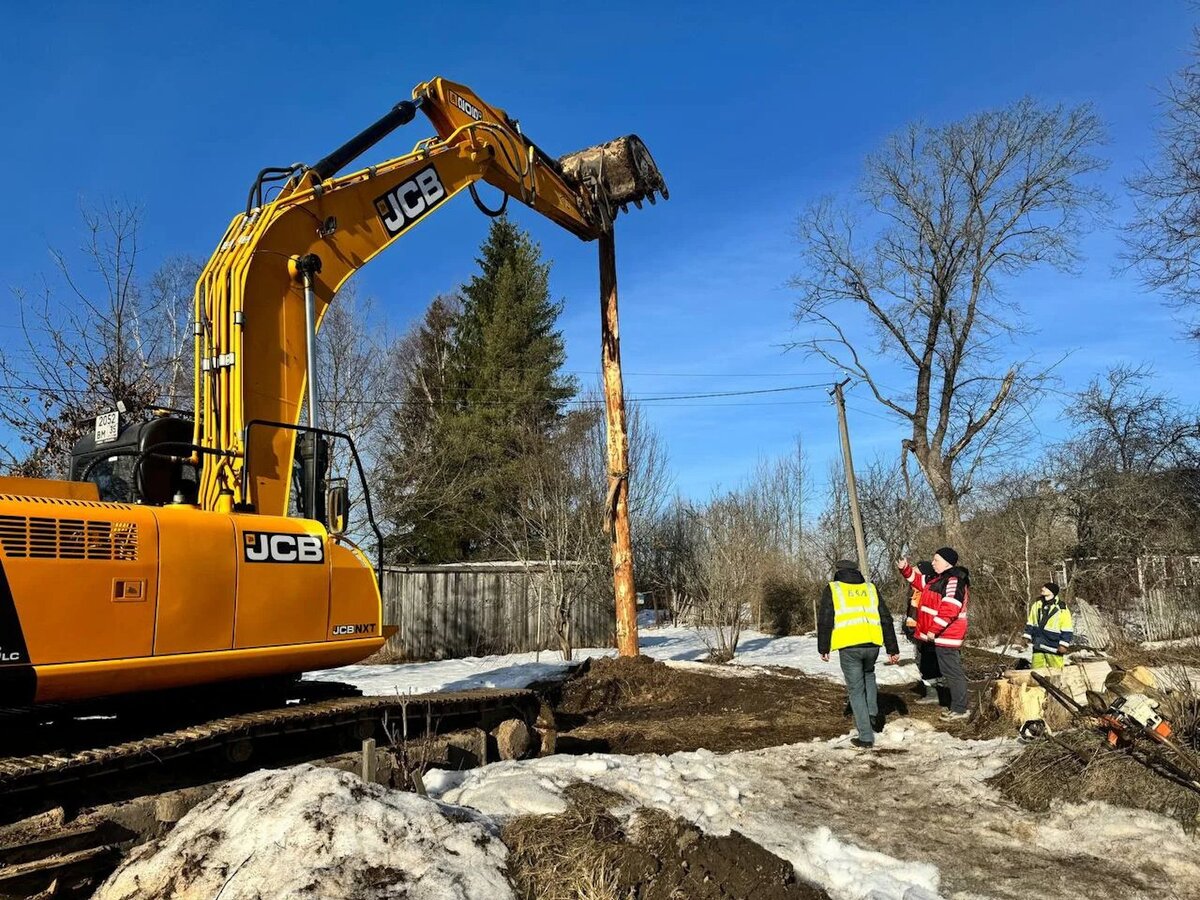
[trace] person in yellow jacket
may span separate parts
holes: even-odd
[[[899,662],[899,649],[891,613],[873,584],[867,582],[854,561],[842,560],[836,563],[834,578],[823,590],[818,612],[818,651],[823,661],[828,661],[832,650],[838,651],[858,735],[850,741],[857,749],[873,748],[875,731],[882,731],[883,724],[879,713],[875,667],[881,647],[886,647],[890,664]]]
[[[1069,651],[1073,637],[1073,619],[1070,611],[1059,596],[1059,585],[1049,581],[1041,589],[1039,598],[1031,605],[1025,630],[1025,636],[1032,646],[1032,668],[1063,668],[1065,661],[1065,654]]]

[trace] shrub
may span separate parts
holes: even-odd
[[[811,630],[815,627],[813,602],[819,587],[812,584],[806,579],[796,574],[781,572],[772,572],[763,578],[760,594],[762,626],[767,633],[778,636],[800,633]]]

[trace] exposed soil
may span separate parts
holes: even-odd
[[[844,686],[830,680],[803,675],[794,670],[776,669],[765,673],[723,668],[676,667],[641,656],[633,658],[602,658],[581,669],[578,675],[553,691],[550,697],[559,726],[558,752],[670,753],[703,748],[716,752],[757,749],[815,739],[825,740],[846,734],[852,725]],[[888,718],[905,716],[936,722],[939,706],[913,704],[919,695],[909,686],[889,686],[880,688],[880,711]],[[987,722],[938,726],[962,736],[977,736]],[[972,656],[967,661],[969,669],[990,671],[996,667],[996,656]]]
[[[716,752],[761,748],[816,737],[828,738],[845,732],[843,689],[833,683],[816,678],[769,675],[745,677],[736,672],[720,675],[673,667],[644,656],[632,658],[605,658],[594,661],[580,676],[565,683],[554,710],[560,729],[558,752],[668,753],[704,747]]]
[[[509,874],[520,897],[532,900],[683,900],[828,900],[827,892],[798,880],[791,865],[737,832],[721,837],[706,835],[696,827],[657,810],[639,809],[623,823],[605,808],[620,798],[582,782],[566,792],[571,805],[562,815],[521,817],[509,823],[501,834],[509,848]]]

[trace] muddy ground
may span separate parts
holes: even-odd
[[[938,843],[921,846],[920,859],[938,866],[947,892],[1022,900],[1028,897],[1153,896],[1166,870],[1184,870],[1176,855],[1131,872],[1127,859],[1109,860],[1093,855],[1074,855],[1066,866],[1059,850],[1037,846],[1044,825],[1050,836],[1072,828],[1070,814],[1049,810],[1023,814],[984,785],[958,776],[953,760],[939,759],[918,747],[849,754],[840,768],[808,764],[803,742],[848,734],[852,727],[842,685],[784,669],[767,671],[667,665],[641,658],[596,660],[552,697],[561,726],[559,752],[666,753],[704,748],[720,753],[798,743],[796,773],[770,788],[781,803],[781,815],[800,828],[829,827],[854,842],[904,860],[911,855],[912,822],[942,835]],[[560,816],[523,818],[507,826],[503,836],[510,849],[510,869],[520,896],[547,900],[695,898],[706,900],[747,897],[763,900],[824,896],[820,890],[797,880],[789,864],[740,835],[700,840],[693,826],[660,814],[653,829],[641,825],[642,810],[629,819],[614,817],[603,797],[570,798],[570,808]],[[913,703],[917,695],[912,685],[881,688],[881,707],[890,720],[906,715],[963,738],[1013,735],[1013,726],[984,712],[971,722],[949,726],[937,720],[940,707]],[[973,649],[964,654],[975,706],[1004,659]],[[955,785],[948,795],[910,772],[928,769],[933,783]],[[679,882],[680,873],[704,872],[700,881]],[[670,840],[648,845],[646,834],[667,834]],[[1018,852],[1023,865],[1014,869],[1011,861]],[[662,862],[648,865],[647,852]],[[723,866],[730,854],[739,862]]]
[[[669,753],[704,748],[717,752],[757,749],[845,735],[852,727],[843,685],[790,670],[690,664],[672,665],[643,658],[594,660],[567,682],[543,686],[560,726],[558,753]],[[547,900],[675,900],[682,897],[692,900],[821,900],[827,894],[797,879],[790,864],[737,832],[721,838],[703,834],[692,824],[649,809],[616,818],[601,799],[579,784],[566,813],[551,817],[530,817],[509,823],[503,836],[510,849],[510,873],[519,895]],[[908,686],[881,689],[881,708],[890,719],[904,716],[935,721],[939,707],[913,704],[917,695]],[[981,677],[997,667],[996,658],[971,656],[968,668]],[[974,737],[977,729],[970,724],[950,730]],[[906,671],[916,678],[916,668],[908,661]]]
[[[735,667],[670,666],[643,656],[631,659],[604,658],[593,661],[576,677],[549,691],[560,731],[558,752],[669,753],[703,748],[716,752],[757,749],[815,739],[825,740],[847,733],[852,726],[844,686],[826,679],[808,676],[789,669],[750,669]],[[919,696],[910,685],[880,687],[880,711],[889,718],[905,716],[936,722],[940,707],[914,703]],[[968,674],[979,680],[975,690],[983,689],[983,677],[1002,664],[997,656],[979,651],[968,651]],[[974,723],[946,728],[957,734],[976,736],[987,723]],[[917,669],[909,660],[902,663],[916,681]]]

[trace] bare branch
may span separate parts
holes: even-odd
[[[1108,202],[1090,180],[1104,165],[1094,153],[1104,138],[1101,122],[1089,107],[1044,107],[1028,98],[1001,109],[985,111],[937,128],[912,124],[868,158],[860,196],[875,228],[870,234],[851,227],[851,214],[835,211],[829,200],[818,201],[800,220],[803,270],[791,282],[800,291],[795,310],[796,325],[806,332],[794,344],[865,381],[877,403],[911,423],[912,433],[903,440],[904,451],[913,453],[933,492],[948,532],[957,532],[961,521],[960,502],[978,471],[1002,446],[996,432],[1010,405],[1032,402],[1047,373],[1002,360],[1003,344],[1024,327],[1019,304],[1001,296],[1005,280],[1042,264],[1068,270],[1078,259],[1078,238]],[[907,391],[883,390],[875,371],[887,361],[900,368],[908,378]]]

